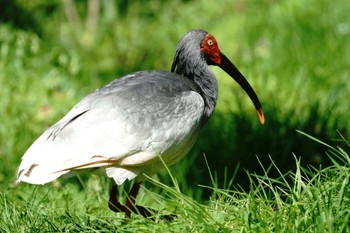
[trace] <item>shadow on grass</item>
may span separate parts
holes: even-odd
[[[196,186],[198,190],[192,190],[194,198],[199,199],[206,199],[210,196],[211,190],[200,190],[198,184],[211,186],[211,182],[208,169],[204,156],[207,158],[210,170],[213,172],[219,187],[227,188],[229,181],[233,179],[233,186],[241,186],[244,190],[248,191],[250,182],[246,172],[255,173],[260,176],[264,174],[262,167],[269,167],[272,159],[281,172],[295,171],[295,159],[293,154],[301,158],[301,165],[304,167],[312,166],[317,167],[327,167],[332,163],[324,153],[326,148],[322,145],[306,138],[298,133],[296,129],[305,132],[333,146],[340,142],[332,141],[328,140],[337,137],[338,132],[347,132],[342,127],[342,122],[338,121],[333,121],[328,118],[321,115],[322,114],[317,103],[310,106],[306,119],[299,119],[294,112],[289,112],[281,117],[279,116],[277,107],[269,106],[265,107],[266,119],[266,124],[262,126],[257,123],[250,117],[243,114],[215,114],[203,130],[195,147],[185,159],[172,168],[182,190],[195,189]],[[271,170],[269,174],[272,178],[277,178],[281,174],[277,171]],[[162,179],[167,179],[165,175]]]

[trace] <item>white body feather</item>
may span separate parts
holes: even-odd
[[[34,184],[43,184],[54,180],[62,175],[73,171],[94,168],[105,171],[106,175],[114,179],[117,184],[121,184],[126,180],[130,180],[136,178],[141,180],[143,173],[150,175],[161,169],[163,165],[159,158],[160,155],[167,165],[172,165],[188,153],[195,141],[200,127],[201,116],[204,110],[204,102],[200,94],[195,91],[191,83],[177,80],[181,76],[163,78],[170,73],[158,71],[150,72],[146,74],[153,74],[153,77],[142,77],[145,73],[139,72],[115,81],[87,96],[79,103],[61,120],[43,133],[24,154],[18,172],[17,182],[26,182]]]

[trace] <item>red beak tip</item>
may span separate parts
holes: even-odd
[[[264,125],[265,121],[264,113],[262,109],[263,108],[258,109],[257,111],[260,123],[263,125]]]

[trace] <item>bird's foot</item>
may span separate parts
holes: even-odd
[[[159,212],[153,209],[137,205],[133,207],[129,208],[125,206],[118,203],[120,205],[117,205],[117,206],[110,202],[109,203],[108,207],[113,211],[117,213],[120,212],[124,212],[126,218],[130,218],[131,212],[135,214],[139,214],[148,219],[153,220],[151,221],[156,221],[157,217],[156,216]],[[171,221],[177,216],[174,214],[171,214],[167,215],[161,215],[160,214],[159,219],[167,221]]]
[[[113,185],[110,192],[110,198],[108,204],[109,209],[115,212],[121,212],[125,213],[125,218],[130,218],[131,214],[132,213],[136,214],[140,214],[144,217],[153,221],[155,221],[158,219],[169,221],[173,220],[176,216],[175,214],[165,215],[160,215],[158,214],[159,212],[150,208],[142,207],[144,206],[139,206],[135,204],[136,196],[140,187],[140,183],[134,183],[134,184],[126,200],[126,201],[125,205],[123,205],[117,200],[116,196],[117,190],[117,186]]]
[[[144,217],[153,221],[157,220],[156,215],[158,215],[159,211],[153,210],[155,209],[148,208],[141,206],[136,205],[135,210],[137,211],[133,213],[138,213],[142,215]],[[171,221],[177,216],[174,214],[169,214],[167,215],[159,215],[159,219],[167,221]]]

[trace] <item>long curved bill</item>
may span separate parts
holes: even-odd
[[[257,111],[259,119],[261,124],[264,124],[265,121],[264,114],[261,104],[255,92],[251,86],[245,78],[240,72],[226,56],[220,52],[221,63],[217,65],[220,67],[228,74],[243,88],[250,98],[254,105]]]

